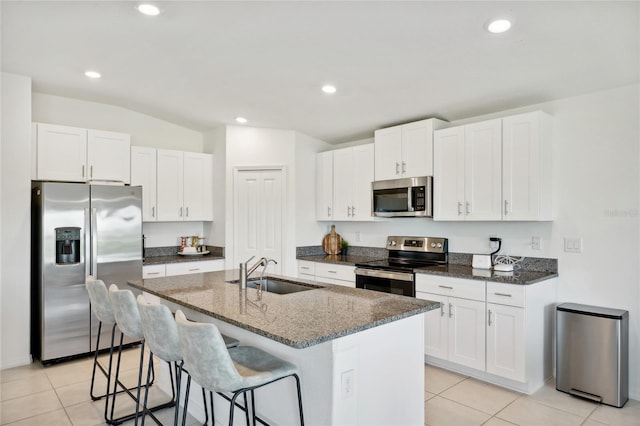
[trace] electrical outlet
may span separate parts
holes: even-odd
[[[343,398],[348,398],[352,396],[354,392],[354,371],[355,370],[352,369],[342,372],[341,377],[341,394]]]
[[[531,243],[532,250],[540,250],[541,248],[541,237],[537,236],[532,236]]]
[[[565,252],[576,253],[582,253],[582,238],[578,237],[565,237],[564,240],[564,250]]]

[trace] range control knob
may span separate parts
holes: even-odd
[[[437,247],[436,246],[436,243],[433,243],[433,242],[429,245],[433,248]]]
[[[389,245],[394,246],[398,245],[396,244],[398,243],[394,240],[390,241],[389,240]]]
[[[442,243],[437,243],[437,247],[440,248],[442,248]]]

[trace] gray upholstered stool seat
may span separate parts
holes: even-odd
[[[300,423],[304,424],[300,382],[295,365],[274,356],[258,348],[243,346],[227,349],[221,334],[215,324],[203,323],[195,323],[188,321],[181,311],[177,311],[175,315],[179,337],[185,364],[189,369],[191,375],[202,387],[215,392],[230,392],[234,394],[230,400],[229,425],[233,425],[233,419],[236,403],[236,398],[241,394],[246,396],[246,392],[250,392],[252,397],[252,412],[254,424],[256,419],[255,407],[253,390],[257,388],[288,377],[293,377],[296,382]],[[245,402],[248,424],[249,418],[249,408]],[[185,410],[188,403],[188,397],[185,401]]]
[[[174,364],[177,387],[177,394],[180,395],[180,391],[182,367],[183,358],[178,335],[177,326],[172,313],[167,306],[160,304],[150,304],[141,294],[137,299],[138,308],[142,324],[143,333],[150,352],[149,364],[151,365],[153,356]],[[238,340],[227,336],[223,336],[225,343],[227,347],[233,347],[239,344]],[[203,388],[203,400],[205,412],[205,425],[208,421],[208,412],[205,392]],[[179,415],[179,398],[176,403],[174,424],[177,424]],[[144,402],[144,406],[146,406],[148,394],[148,387],[149,375],[148,375]],[[213,403],[211,406],[212,417],[213,419]],[[143,413],[142,424],[144,424],[144,415]],[[186,410],[183,417],[186,417]]]

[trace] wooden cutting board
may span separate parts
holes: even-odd
[[[331,225],[331,231],[323,238],[322,245],[323,249],[327,254],[331,255],[335,255],[340,253],[341,247],[341,241],[342,239],[339,234],[336,233],[335,229],[335,225]]]

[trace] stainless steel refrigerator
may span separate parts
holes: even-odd
[[[140,279],[142,275],[142,187],[44,182],[32,183],[32,257],[31,261],[32,305],[32,355],[45,363],[60,359],[88,353],[95,349],[98,327],[98,322],[91,312],[89,300],[85,285],[86,275],[95,275],[108,286],[114,283],[125,289],[127,280]],[[109,347],[111,326],[102,326],[101,348]]]

